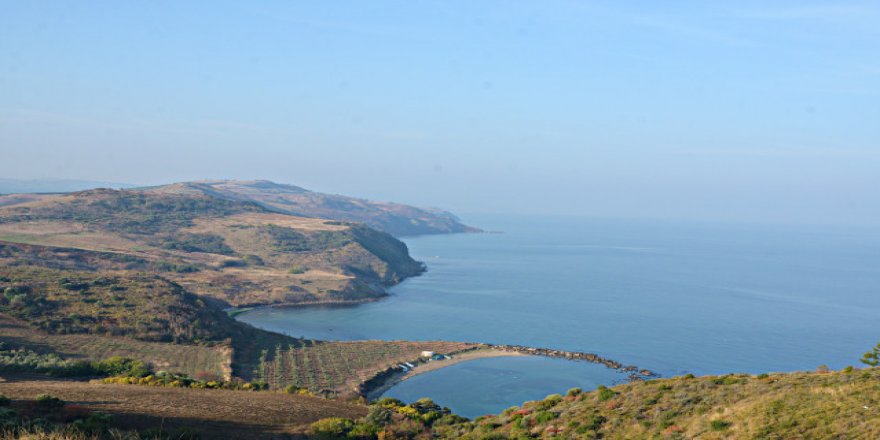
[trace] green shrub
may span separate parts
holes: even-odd
[[[85,418],[74,420],[71,425],[80,431],[85,432],[98,433],[105,432],[108,428],[112,418],[113,417],[109,414],[98,412],[94,412],[87,415]]]
[[[555,413],[550,411],[542,411],[535,414],[535,419],[538,424],[543,424],[555,419],[559,416]]]
[[[539,410],[544,410],[549,409],[554,407],[561,402],[562,402],[563,398],[560,394],[550,394],[543,400],[537,403],[536,408]]]
[[[878,343],[871,351],[864,353],[860,361],[865,364],[869,366],[874,367],[880,365],[880,343]]]
[[[356,423],[352,429],[347,433],[347,438],[360,439],[371,439],[376,438],[379,428],[377,426],[365,423]]]
[[[32,372],[64,377],[81,376],[87,376],[97,374],[88,362],[76,360],[66,360],[53,353],[43,354],[25,349],[19,349],[5,350],[2,343],[0,343],[0,372]]]
[[[265,264],[264,260],[260,257],[256,255],[246,255],[243,257],[243,261],[249,266],[261,266],[265,265]]]
[[[302,266],[297,264],[292,267],[289,271],[290,274],[303,274],[308,270]]]
[[[316,439],[337,440],[347,437],[348,433],[351,432],[355,425],[353,421],[348,419],[335,417],[331,418],[326,418],[313,423],[311,426],[311,431]]]
[[[4,395],[0,395],[0,406],[7,406],[11,404],[11,399],[8,397]]]
[[[404,402],[398,399],[389,397],[385,397],[377,400],[374,404],[385,408],[392,409],[405,406]]]
[[[597,396],[600,401],[605,401],[615,397],[618,393],[610,389],[603,385],[599,385],[597,389]]]
[[[710,422],[710,426],[713,431],[723,431],[729,428],[732,424],[731,422],[723,420],[714,420]]]
[[[151,373],[150,369],[145,363],[129,358],[118,356],[114,356],[94,363],[92,368],[103,374],[110,376],[120,376],[145,377]]]
[[[572,397],[582,394],[582,389],[578,387],[574,387],[574,388],[569,389],[566,394],[567,396]]]
[[[730,375],[728,375],[721,377],[717,378],[712,382],[717,385],[731,385],[738,384],[744,381],[734,376]]]
[[[392,415],[391,411],[384,407],[377,405],[372,405],[363,420],[367,423],[376,426],[384,426],[392,421]]]
[[[55,409],[63,407],[67,403],[62,400],[56,397],[52,396],[48,394],[41,394],[36,397],[36,404],[40,407],[47,410],[51,409]]]
[[[589,417],[587,421],[582,427],[592,431],[598,431],[607,420],[607,418],[601,415],[597,414],[593,414],[593,415]]]

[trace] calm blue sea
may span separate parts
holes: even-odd
[[[405,239],[414,257],[427,263],[429,272],[393,288],[389,299],[355,307],[263,309],[239,316],[243,321],[272,330],[318,339],[436,339],[517,344],[592,352],[667,375],[810,370],[822,364],[835,368],[857,363],[861,353],[880,340],[880,232],[868,229],[775,226],[663,221],[599,220],[583,218],[489,216],[468,218],[470,224],[504,233],[430,236]],[[409,401],[426,395],[466,416],[480,415],[575,386],[589,388],[621,380],[621,376],[595,365],[546,359],[498,358],[465,363],[412,378],[386,393]]]

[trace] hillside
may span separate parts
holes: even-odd
[[[527,402],[520,407],[509,408],[499,415],[480,417],[473,421],[461,420],[426,399],[407,406],[389,399],[377,403],[368,418],[355,421],[326,420],[313,426],[315,433],[340,437],[350,432],[371,432],[371,438],[518,439],[536,438],[585,439],[858,439],[880,438],[880,369],[855,370],[851,368],[838,372],[796,373],[694,377],[690,376],[631,383],[589,392],[572,389],[565,395],[552,395],[541,401]],[[376,416],[384,410],[386,417]]]
[[[416,359],[421,351],[453,351],[469,345],[438,342],[378,342],[329,343],[299,339],[260,330],[234,320],[221,309],[234,306],[370,300],[385,295],[385,288],[425,269],[408,255],[407,246],[390,235],[357,223],[299,217],[273,212],[253,202],[218,198],[207,194],[101,189],[69,194],[45,195],[0,207],[0,355],[0,371],[29,371],[33,368],[55,369],[120,356],[145,362],[157,371],[166,370],[191,376],[221,377],[239,383],[254,382],[271,389],[300,388],[325,395],[357,396],[361,382],[398,363]]]
[[[432,209],[424,209],[396,203],[372,201],[339,195],[326,194],[307,190],[300,187],[262,180],[256,181],[208,180],[196,182],[180,183],[153,188],[152,191],[167,193],[192,194],[205,194],[226,199],[255,202],[271,210],[297,216],[363,223],[370,227],[398,236],[472,232],[479,232],[480,230],[461,223],[459,219],[450,212]]]
[[[247,439],[276,439],[303,438],[299,434],[307,430],[308,424],[326,416],[357,417],[365,415],[368,408],[361,405],[301,395],[270,392],[254,392],[101,384],[79,381],[12,376],[6,381],[0,381],[0,395],[13,399],[10,406],[0,407],[4,425],[3,438],[16,438],[9,435],[12,427],[10,412],[41,419],[69,423],[77,418],[89,420],[88,415],[94,413],[110,415],[108,422],[97,424],[127,431],[126,435],[108,433],[101,437],[71,435],[63,437],[51,437],[62,440],[106,438],[111,439],[207,439],[224,438]],[[68,402],[66,406],[58,409],[42,410],[33,401],[39,394],[48,394]],[[49,437],[27,436],[31,440]]]
[[[410,258],[406,245],[389,235],[359,224],[294,216],[271,211],[255,202],[228,199],[197,192],[114,190],[101,189],[68,194],[46,196],[0,207],[0,241],[43,246],[27,248],[20,247],[6,258],[10,261],[28,259],[46,264],[71,265],[69,254],[48,258],[47,247],[91,251],[88,258],[80,252],[80,269],[104,270],[110,268],[143,271],[160,275],[185,287],[196,294],[212,298],[228,306],[357,301],[384,296],[386,287],[423,272],[423,265]],[[41,256],[28,256],[37,251]]]

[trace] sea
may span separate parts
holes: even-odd
[[[494,233],[435,235],[403,238],[414,258],[427,263],[427,272],[391,288],[389,298],[351,307],[263,308],[239,315],[239,319],[259,327],[292,335],[325,340],[382,339],[476,341],[590,352],[668,376],[687,374],[706,375],[814,370],[821,365],[836,369],[858,364],[861,354],[880,341],[880,230],[866,227],[819,226],[655,220],[598,219],[558,216],[473,215],[467,222]],[[408,402],[426,396],[464,416],[477,417],[578,386],[586,390],[626,381],[625,375],[596,364],[539,357],[501,357],[464,362],[407,379],[384,393]]]

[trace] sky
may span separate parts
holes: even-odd
[[[62,2],[6,0],[0,11],[0,177],[12,179],[58,178],[148,184],[210,178],[269,179],[322,191],[450,209],[462,213],[540,213],[611,217],[678,218],[880,225],[880,3],[847,1],[676,1],[320,1]]]

